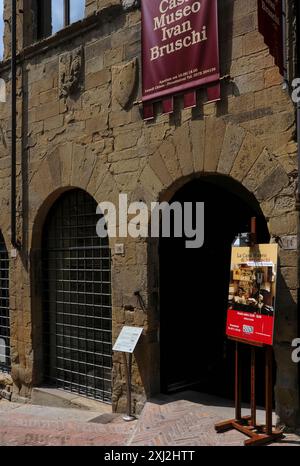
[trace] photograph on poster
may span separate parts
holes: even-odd
[[[237,311],[241,311],[260,314],[264,315],[273,316],[274,312],[275,288],[275,280],[276,274],[274,268],[274,264],[270,264],[269,266],[255,267],[244,264],[236,264],[231,272],[231,279],[229,291],[229,309]]]

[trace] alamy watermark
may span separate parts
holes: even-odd
[[[300,104],[300,78],[295,78],[292,82],[292,89],[293,87],[292,98],[293,102],[298,104],[299,102]]]
[[[194,249],[201,248],[204,243],[204,202],[174,202],[170,204],[166,202],[152,202],[149,209],[145,202],[133,202],[128,205],[128,198],[127,194],[119,194],[119,205],[117,206],[111,202],[103,202],[98,205],[97,210],[97,214],[102,215],[97,224],[96,230],[99,237],[104,238],[108,237],[113,238],[125,238],[129,236],[133,238],[146,238],[150,236],[152,238],[168,238],[173,237],[186,239],[185,244],[187,249]]]
[[[292,359],[294,363],[300,363],[300,338],[295,338],[292,343],[292,347],[295,348],[292,353]]]

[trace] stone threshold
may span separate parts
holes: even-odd
[[[54,388],[46,387],[35,387],[32,391],[31,400],[31,404],[35,405],[53,407],[61,408],[80,409],[92,411],[97,411],[103,414],[112,413],[112,406],[108,404],[98,401],[90,399],[80,396],[77,394]]]

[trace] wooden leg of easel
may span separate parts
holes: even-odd
[[[272,415],[273,409],[273,391],[272,380],[273,376],[272,372],[273,368],[273,356],[272,347],[267,347],[265,354],[266,359],[265,370],[266,392],[266,426],[259,426],[257,433],[253,433],[252,438],[244,442],[246,446],[253,446],[262,445],[273,442],[282,438],[284,434],[280,431],[273,429]]]
[[[239,349],[239,345],[236,341],[235,350],[235,420],[239,421],[242,418],[241,413],[241,379],[240,368]]]
[[[273,421],[272,423],[273,400],[273,395],[272,378],[273,374],[272,373],[273,360],[272,347],[267,347],[266,350],[266,376],[265,374],[266,380],[266,434],[268,435],[272,435],[272,427]]]
[[[255,347],[251,347],[251,422],[252,426],[256,426],[256,352]]]

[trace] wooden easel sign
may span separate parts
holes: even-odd
[[[283,437],[283,432],[273,429],[272,420],[273,400],[272,368],[273,354],[273,340],[275,316],[275,302],[278,258],[278,244],[255,244],[256,234],[256,219],[252,218],[251,225],[252,241],[250,247],[233,247],[232,251],[231,270],[228,305],[226,332],[228,337],[236,342],[235,355],[235,419],[224,421],[217,424],[215,428],[218,433],[234,429],[238,430],[250,438],[244,442],[245,446],[261,445],[275,441]],[[266,415],[266,425],[258,425],[256,421],[256,347],[265,347]],[[239,351],[240,344],[248,344],[251,351],[251,416],[242,416],[241,403],[241,363]]]

